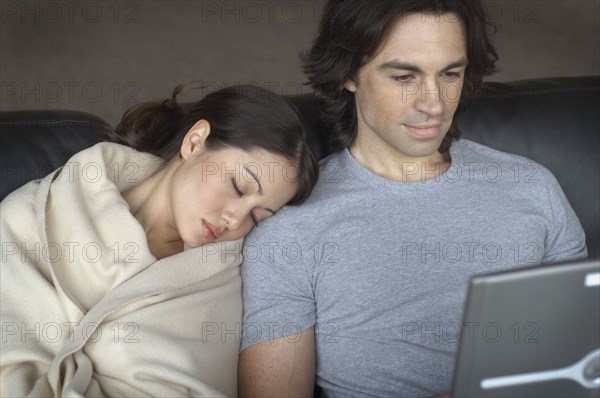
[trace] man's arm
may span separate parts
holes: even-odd
[[[314,328],[309,328],[299,335],[282,338],[253,345],[243,350],[240,355],[238,369],[238,388],[240,397],[309,397],[313,395],[315,375],[315,355]]]
[[[547,236],[546,249],[542,262],[554,262],[587,258],[587,251],[585,234],[580,222],[570,204],[558,182],[549,170],[544,169],[547,183],[546,188],[547,189],[552,218],[551,227]]]

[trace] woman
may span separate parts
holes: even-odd
[[[241,283],[239,272],[242,237],[285,204],[299,204],[308,197],[316,180],[319,166],[308,148],[306,132],[296,112],[282,98],[257,87],[239,86],[213,92],[197,103],[181,104],[176,99],[187,87],[179,86],[168,101],[140,104],[129,110],[115,130],[102,142],[73,156],[66,165],[40,181],[30,182],[7,197],[1,205],[2,259],[2,354],[0,365],[0,396],[235,396],[238,348],[241,335]]]

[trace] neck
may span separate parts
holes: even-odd
[[[348,149],[350,153],[357,162],[373,173],[384,178],[394,181],[403,182],[421,182],[425,180],[436,178],[448,170],[451,162],[449,153],[443,154],[437,151],[431,155],[415,157],[402,154],[388,146],[387,148],[374,148],[366,145],[362,145],[358,137],[355,141]]]
[[[128,205],[132,214],[141,224],[147,237],[148,246],[152,254],[158,259],[173,255],[183,251],[183,243],[176,229],[171,212],[168,182],[177,164],[169,163],[156,173],[122,194]]]

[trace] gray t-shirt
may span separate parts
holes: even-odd
[[[297,341],[298,333],[314,325],[316,336],[316,382],[328,396],[426,396],[450,390],[452,374],[468,280],[473,274],[509,269],[523,265],[587,257],[583,229],[555,179],[547,169],[525,158],[500,152],[467,140],[459,140],[451,148],[452,166],[437,178],[430,178],[434,170],[425,171],[420,182],[396,182],[377,176],[362,166],[345,150],[332,155],[322,161],[319,181],[310,199],[300,207],[284,207],[274,216],[264,221],[246,238],[242,270],[244,305],[242,349],[260,342],[284,337],[291,342]]]

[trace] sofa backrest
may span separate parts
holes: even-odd
[[[59,110],[41,110],[39,111],[24,111],[0,112],[0,200],[17,188],[32,180],[46,176],[59,167],[64,165],[72,155],[100,141],[100,132],[111,127],[103,120],[91,114],[77,111]]]
[[[600,227],[600,76],[528,80],[509,83],[484,83],[474,101],[465,111],[457,114],[457,124],[464,137],[496,149],[524,156],[545,166],[555,175],[585,229],[590,257],[599,256]],[[62,111],[34,111],[0,112],[0,200],[13,190],[30,180],[44,176],[63,164],[75,153],[98,142],[101,131],[110,127],[107,123],[92,115],[81,112]],[[318,117],[312,94],[289,98],[298,108],[310,130],[313,149],[320,159],[331,152],[324,126]],[[525,179],[527,170],[522,170]]]

